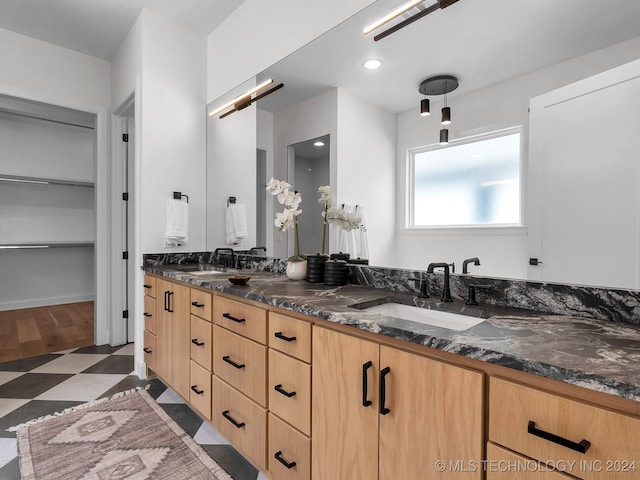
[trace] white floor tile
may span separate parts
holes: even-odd
[[[72,355],[65,355],[32,370],[31,373],[67,373],[72,374],[79,373],[109,356],[105,354],[74,354]]]
[[[2,398],[0,398],[0,418],[5,416],[30,401],[29,399]]]
[[[171,388],[167,388],[156,400],[156,402],[162,404],[162,403],[167,404],[183,404],[186,402],[176,393]]]
[[[259,474],[256,480],[270,480],[265,475],[260,472],[259,473]]]
[[[56,354],[67,354],[72,352],[78,349],[76,348],[73,348],[65,350],[54,352],[52,353]]]
[[[113,354],[118,355],[134,355],[134,343],[131,343],[124,346],[120,349],[115,351]]]
[[[17,440],[14,438],[0,438],[0,469],[10,461],[17,457]]]
[[[124,379],[127,375],[117,374],[77,374],[61,383],[37,397],[36,400],[86,401],[90,401],[95,399]]]
[[[0,371],[0,385],[4,384],[8,382],[25,374],[27,372],[18,372]]]
[[[205,422],[204,422],[193,438],[198,444],[203,445],[228,445],[229,443],[220,433]]]

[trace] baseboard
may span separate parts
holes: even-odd
[[[14,310],[21,309],[48,306],[75,303],[90,301],[94,301],[94,294],[81,294],[79,295],[73,295],[61,297],[53,297],[33,299],[14,301],[0,302],[0,311]]]

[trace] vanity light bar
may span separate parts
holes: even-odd
[[[243,100],[241,105],[234,104],[234,108],[230,110],[219,116],[219,119],[222,119],[243,108],[251,105],[251,103],[255,102],[276,91],[284,87],[284,83],[280,83],[274,87],[259,94],[254,97],[253,99],[249,98]]]
[[[399,7],[398,8],[367,27],[363,30],[363,34],[367,34],[401,15],[417,5],[424,2],[426,0],[411,0],[411,1]]]
[[[241,100],[251,96],[251,95],[268,86],[273,83],[273,79],[269,79],[251,89],[245,93],[237,97],[218,108],[209,113],[209,116],[212,117],[226,109],[233,106]]]

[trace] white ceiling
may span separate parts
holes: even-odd
[[[0,27],[9,30],[106,60],[111,60],[143,8],[156,11],[204,35],[208,35],[212,31],[238,7],[245,0],[0,0]]]

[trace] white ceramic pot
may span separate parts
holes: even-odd
[[[292,280],[303,280],[306,278],[307,270],[307,261],[291,262],[287,262],[286,273],[287,277]]]

